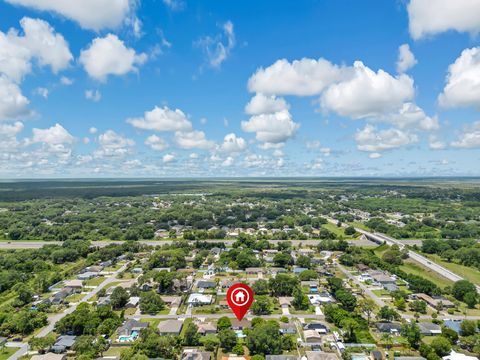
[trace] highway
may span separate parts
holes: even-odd
[[[408,250],[408,254],[410,258],[416,261],[422,265],[434,271],[445,278],[454,282],[456,282],[460,280],[464,280],[464,278],[458,275],[442,266],[411,250]],[[401,249],[405,248],[405,244],[398,240],[385,235],[380,233],[372,233],[359,228],[355,228],[357,232],[363,234],[370,240],[379,244],[385,243],[390,246],[396,244]],[[326,218],[329,222],[333,224],[337,224],[339,222],[337,220],[330,218]],[[476,285],[478,291],[480,292],[480,286]],[[343,227],[347,226],[346,224],[342,224]]]

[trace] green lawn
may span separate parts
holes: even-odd
[[[18,350],[18,348],[8,348],[6,347],[1,350],[0,351],[0,360],[6,360]]]
[[[342,237],[345,239],[356,239],[356,237],[349,236],[345,234],[344,229],[343,227],[339,227],[334,224],[330,223],[326,223],[328,224],[323,224],[322,227],[323,228],[328,230],[335,234],[336,234],[337,237]]]
[[[105,279],[105,277],[101,276],[85,281],[86,286],[99,286]]]
[[[429,269],[417,262],[411,259],[405,260],[403,265],[400,266],[400,269],[408,273],[415,275],[421,276],[431,281],[436,284],[443,289],[445,286],[452,286],[453,282],[441,276],[433,270]]]
[[[480,284],[480,271],[472,267],[469,267],[459,264],[447,262],[443,260],[437,255],[422,254],[432,260],[436,263],[446,268],[460,276],[476,284]]]
[[[81,301],[85,295],[86,294],[75,294],[64,299],[70,303],[75,303]]]

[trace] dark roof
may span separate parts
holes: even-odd
[[[298,360],[298,357],[293,355],[266,355],[266,360]]]
[[[208,281],[200,281],[197,283],[197,287],[202,288],[215,288],[217,286],[216,282]]]
[[[305,330],[316,330],[320,329],[324,330],[328,330],[328,327],[325,325],[321,323],[308,323],[310,324],[306,324],[304,327]]]
[[[389,332],[393,330],[401,331],[401,325],[397,323],[381,322],[383,323],[377,323],[376,326],[379,331],[384,332]]]
[[[148,327],[150,325],[146,322],[141,322],[134,319],[129,319],[125,321],[125,322],[122,326],[118,328],[118,333],[122,335],[125,334],[129,334],[134,330],[140,330]]]
[[[72,347],[76,340],[76,336],[67,335],[63,335],[59,337],[58,337],[54,345],[54,346],[59,347],[63,347],[68,348]]]
[[[381,351],[375,350],[371,352],[371,354],[374,360],[379,360],[383,359],[383,355],[382,355]]]

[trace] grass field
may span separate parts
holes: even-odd
[[[0,360],[6,360],[18,350],[18,348],[8,348],[6,347],[1,350],[0,351]]]
[[[400,269],[407,273],[415,275],[421,276],[431,281],[436,284],[440,287],[443,288],[447,286],[452,286],[453,282],[441,276],[437,273],[432,270],[427,268],[415,261],[411,259],[405,260],[403,265],[400,266]]]
[[[438,255],[422,254],[432,260],[436,263],[450,270],[456,274],[476,284],[480,284],[480,271],[472,267],[468,267],[463,265],[449,262],[442,260]]]
[[[85,281],[86,286],[99,286],[105,279],[105,277],[101,276],[88,280]]]

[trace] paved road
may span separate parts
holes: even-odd
[[[16,352],[9,357],[8,360],[16,360],[27,354],[29,348],[27,343],[11,342],[7,342],[6,347],[19,348]]]
[[[408,253],[410,258],[420,263],[424,266],[436,272],[445,278],[454,282],[465,279],[460,276],[440,265],[413,251],[409,249]],[[395,239],[380,233],[371,233],[361,230],[366,236],[372,240],[380,243],[384,242],[390,246],[395,244],[402,248],[406,246],[401,242]],[[480,292],[480,285],[476,287]]]
[[[124,318],[145,319],[181,319],[193,317],[194,318],[204,318],[217,319],[223,317],[235,318],[235,315],[232,313],[217,313],[215,314],[199,314],[189,315],[185,314],[177,315],[150,315],[146,314],[136,315],[128,315]],[[304,318],[319,319],[323,320],[325,315],[318,315],[309,313],[307,314],[290,314],[286,315],[282,314],[278,314],[262,315],[261,318],[272,319],[278,319],[284,316],[291,318],[296,318],[300,317]],[[256,317],[250,313],[246,314],[246,318],[250,319]]]
[[[346,269],[341,265],[337,264],[338,269],[343,273],[356,284],[378,305],[376,306],[382,307],[386,305],[385,302],[381,299],[366,286],[353,275]]]
[[[84,296],[84,298],[79,302],[74,304],[69,307],[63,312],[59,314],[55,314],[48,318],[49,324],[40,331],[35,337],[44,337],[54,330],[56,323],[69,314],[73,313],[80,302],[87,302],[96,295],[99,291],[110,283],[120,281],[120,280],[115,277],[121,272],[126,270],[128,263],[120,268],[111,275],[104,280],[101,284]]]

